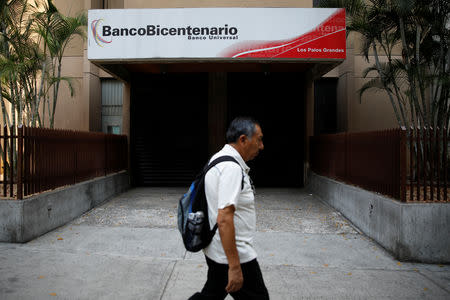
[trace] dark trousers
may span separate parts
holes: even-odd
[[[218,264],[205,256],[208,268],[207,280],[201,292],[195,294],[189,298],[189,300],[206,299],[215,300],[224,299],[228,294],[225,289],[228,283],[228,264]],[[243,283],[243,287],[238,291],[230,294],[236,300],[241,299],[250,300],[254,299],[263,300],[269,299],[268,291],[265,285],[259,265],[256,259],[241,265],[244,280]]]

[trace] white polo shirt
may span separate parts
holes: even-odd
[[[235,158],[239,163],[239,165],[234,162],[221,162],[209,170],[205,177],[205,192],[208,204],[208,209],[210,229],[217,223],[218,209],[222,209],[231,205],[235,206],[234,220],[236,245],[240,260],[240,263],[246,263],[258,257],[253,246],[253,238],[256,228],[256,218],[254,196],[248,173],[250,169],[243,160],[238,151],[228,144],[211,158],[211,161],[221,156],[229,155]],[[210,245],[204,249],[205,256],[218,263],[225,264],[229,264],[223,248],[218,229]],[[244,187],[241,189],[242,174],[244,174]]]

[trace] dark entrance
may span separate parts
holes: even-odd
[[[314,135],[326,134],[330,134],[337,133],[337,85],[338,81],[337,78],[322,78],[314,82]]]
[[[234,117],[242,115],[251,116],[260,121],[263,131],[265,148],[255,160],[248,163],[251,168],[251,176],[256,186],[275,187],[297,187],[303,185],[304,129],[304,104],[304,88],[301,75],[297,73],[266,73],[228,73],[228,124]]]
[[[204,164],[208,154],[208,133],[207,126],[208,122],[207,109],[208,85],[208,73],[169,73],[167,74],[137,74],[132,78],[131,91],[131,155],[132,181],[134,186],[177,186],[186,185],[192,181],[195,175]]]
[[[132,181],[135,186],[185,186],[190,183],[209,157],[208,144],[212,137],[208,135],[208,127],[215,126],[226,116],[226,127],[236,115],[252,116],[261,122],[264,135],[265,149],[255,161],[249,162],[252,177],[257,187],[298,187],[303,185],[304,131],[304,94],[304,87],[301,74],[290,72],[256,73],[241,72],[224,74],[223,88],[216,91],[225,102],[219,107],[214,101],[210,103],[209,111],[217,111],[208,118],[208,87],[211,83],[208,73],[137,74],[132,78],[131,95],[131,153]]]

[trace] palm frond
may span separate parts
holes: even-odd
[[[417,7],[417,1],[415,0],[391,0],[391,6],[390,8],[394,10],[399,16],[406,16],[410,15],[413,10]]]
[[[369,73],[374,72],[378,72],[378,70],[376,66],[377,65],[372,65],[372,66],[365,68],[362,73],[362,77],[365,78],[366,78]]]
[[[322,7],[327,8],[325,7],[334,8],[345,8],[347,13],[350,15],[353,15],[358,13],[365,8],[365,2],[361,0],[322,0],[320,1],[319,2],[318,7]]]
[[[10,94],[3,90],[2,91],[2,98],[6,100],[10,103],[12,102],[12,98],[11,98]]]
[[[378,91],[385,90],[385,87],[380,79],[381,78],[374,78],[370,80],[362,85],[362,86],[358,91],[358,92],[360,103],[362,102],[362,98],[363,94],[369,90],[373,90]]]
[[[73,98],[75,91],[74,92],[73,82],[73,78],[69,77],[63,77],[65,76],[59,77],[54,77],[50,76],[48,80],[49,84],[49,88],[50,87],[55,84],[61,82],[66,82],[68,86],[71,98],[72,96]]]

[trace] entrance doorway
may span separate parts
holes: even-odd
[[[169,73],[167,74],[135,74],[132,79],[131,92],[131,153],[132,185],[137,186],[184,186],[190,183],[206,161],[208,144],[207,115],[208,73]]]
[[[235,116],[252,116],[260,122],[263,131],[265,148],[254,161],[247,163],[251,169],[251,176],[256,186],[273,187],[298,187],[303,186],[304,130],[304,87],[301,80],[302,76],[298,73],[287,72],[273,73],[228,73],[228,124]]]
[[[327,134],[332,134],[337,133],[337,92],[338,78],[322,78],[315,81],[314,84],[314,135]]]
[[[228,125],[235,116],[250,116],[260,121],[263,130],[265,148],[255,160],[248,163],[252,170],[250,174],[257,187],[301,187],[303,183],[304,134],[304,87],[301,74],[292,72],[255,73],[237,72],[224,74],[222,88],[215,96],[211,96],[211,76],[207,73],[135,74],[132,79],[131,92],[131,153],[132,181],[134,186],[187,186],[208,160],[211,140],[226,132],[215,133],[207,128],[224,122]],[[222,97],[218,104],[208,97]]]

